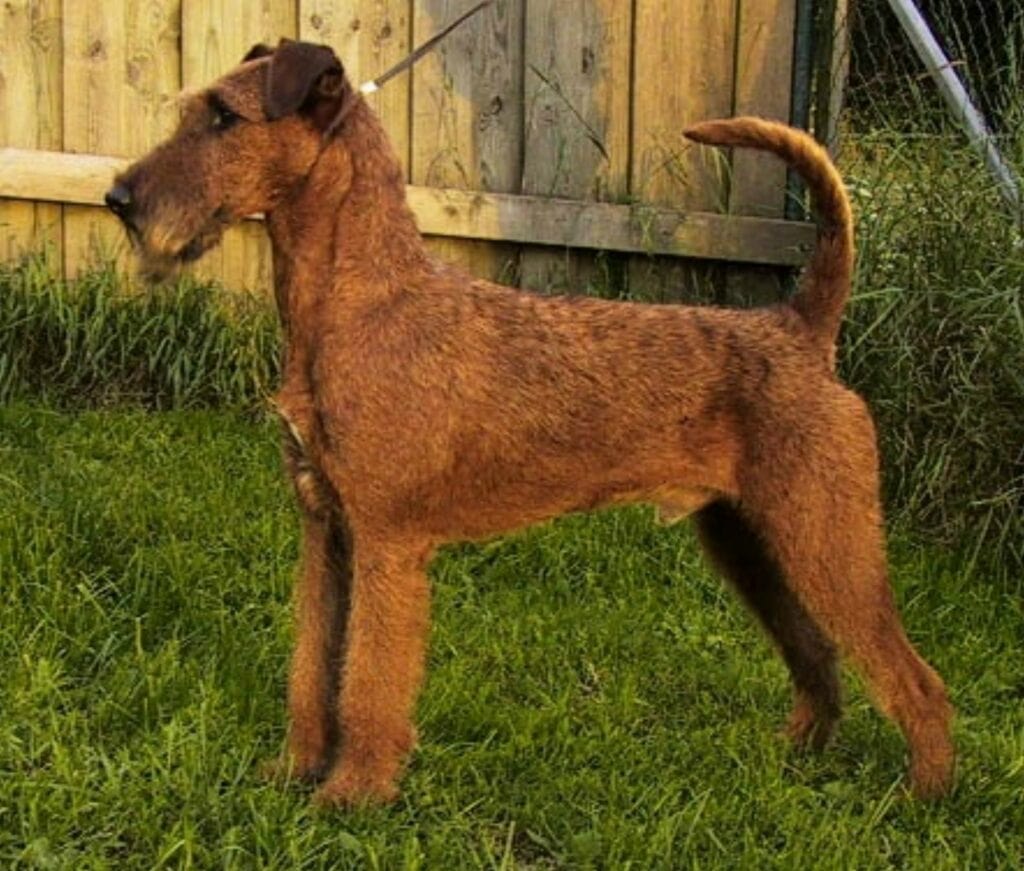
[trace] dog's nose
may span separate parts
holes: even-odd
[[[117,215],[121,217],[126,215],[132,203],[131,193],[127,186],[119,182],[105,193],[105,202],[108,208]]]

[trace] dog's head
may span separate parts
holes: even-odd
[[[251,213],[270,212],[304,181],[356,96],[335,53],[326,46],[283,39],[275,49],[262,45],[253,46],[240,65],[207,88],[184,98],[180,126],[169,139],[117,176],[105,198],[107,206],[119,217],[142,261],[143,273],[154,279],[168,275],[178,264],[196,259],[218,242],[225,229]]]

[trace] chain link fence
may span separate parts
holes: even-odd
[[[881,128],[908,133],[940,134],[957,130],[956,123],[887,0],[852,0],[838,9],[837,44],[848,52],[837,66],[838,73],[847,75],[845,119],[854,131],[865,132]],[[1021,128],[1024,85],[1024,5],[1018,0],[918,0],[917,6],[975,104],[996,134],[1011,135]]]

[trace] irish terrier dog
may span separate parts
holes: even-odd
[[[228,225],[263,211],[273,246],[276,300],[285,334],[282,386],[275,400],[284,424],[284,455],[302,510],[302,562],[297,584],[297,642],[290,673],[288,749],[279,767],[295,776],[322,781],[317,798],[331,804],[394,800],[404,760],[417,741],[412,715],[423,672],[429,621],[428,561],[441,543],[489,537],[564,514],[632,502],[652,503],[671,521],[694,513],[703,546],[768,632],[790,670],[796,700],[786,730],[796,746],[821,748],[840,716],[839,653],[859,670],[880,710],[898,725],[910,746],[910,785],[920,797],[946,793],[952,778],[951,708],[941,679],[918,655],[902,629],[887,578],[875,434],[865,402],[835,379],[834,345],[850,285],[853,259],[852,219],[843,184],[826,154],[809,136],[776,123],[750,118],[700,123],[685,133],[698,142],[762,149],[779,155],[807,179],[821,217],[819,240],[796,295],[786,304],[750,311],[536,296],[483,281],[429,258],[405,198],[402,171],[376,116],[347,80],[337,56],[327,47],[285,40],[275,49],[256,45],[237,68],[187,100],[178,132],[119,176],[107,196],[150,272],[160,274],[214,246]]]

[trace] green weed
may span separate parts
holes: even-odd
[[[0,267],[0,404],[32,396],[63,407],[83,407],[129,403],[156,409],[221,406],[253,406],[276,385],[279,335],[275,313],[264,300],[242,294],[228,294],[186,278],[171,286],[128,291],[112,268],[99,269],[72,282],[55,281],[39,257]]]
[[[1020,232],[979,161],[955,136],[914,140],[879,133],[852,138],[842,157],[858,216],[859,254],[854,296],[844,329],[841,362],[842,377],[867,397],[875,415],[884,459],[888,502],[892,510],[933,540],[947,543],[966,542],[974,553],[1019,569],[1024,565],[1024,253]]]

